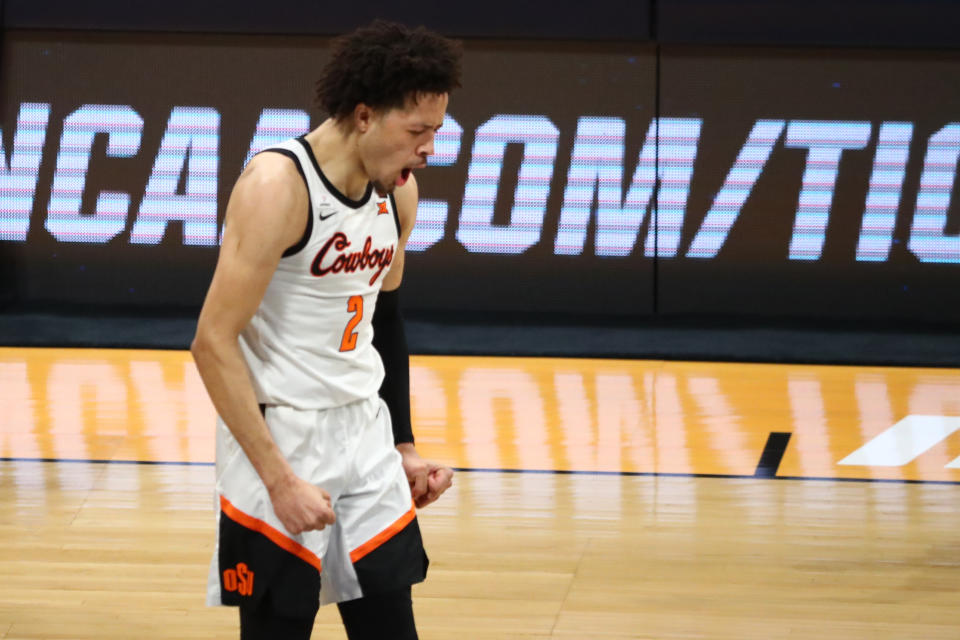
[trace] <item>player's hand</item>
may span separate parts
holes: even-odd
[[[415,500],[416,507],[421,508],[437,500],[452,484],[453,477],[454,473],[452,469],[446,466],[427,461],[429,469],[428,471],[427,492]]]
[[[329,494],[321,488],[307,482],[291,473],[269,490],[270,498],[276,515],[287,531],[294,535],[311,530],[322,530],[326,525],[334,523],[336,519]]]
[[[411,443],[405,443],[397,446],[402,456],[402,463],[410,485],[412,497],[417,508],[421,508],[433,502],[452,485],[453,471],[448,467],[421,458]]]

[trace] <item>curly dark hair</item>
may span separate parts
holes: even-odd
[[[460,70],[461,46],[458,42],[447,39],[421,26],[413,29],[400,24],[379,20],[333,40],[332,56],[317,83],[317,105],[337,121],[348,117],[359,102],[374,108],[402,108],[409,95],[415,98],[418,93],[448,93],[460,85]]]

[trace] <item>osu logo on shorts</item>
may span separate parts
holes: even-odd
[[[249,570],[248,566],[244,563],[238,563],[235,569],[228,569],[223,572],[223,581],[224,589],[229,592],[237,592],[242,596],[252,596],[254,580],[254,572]]]

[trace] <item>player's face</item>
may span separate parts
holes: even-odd
[[[404,107],[372,112],[366,130],[359,138],[360,158],[366,172],[379,195],[383,196],[406,183],[414,169],[425,167],[428,156],[434,153],[434,137],[437,130],[442,126],[448,102],[448,94],[420,94],[417,100],[409,97]]]

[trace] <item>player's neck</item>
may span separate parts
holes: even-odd
[[[352,133],[338,127],[332,119],[328,119],[304,137],[310,145],[317,161],[324,174],[331,184],[345,196],[354,200],[361,200],[367,189],[369,179],[360,160],[355,137]]]

